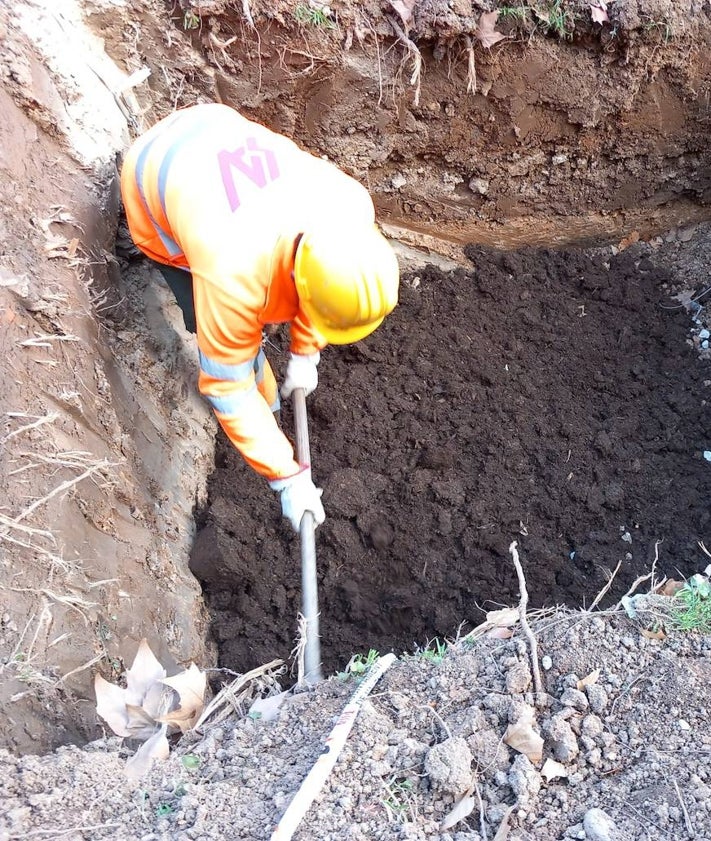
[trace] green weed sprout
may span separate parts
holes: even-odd
[[[293,13],[295,19],[298,23],[311,26],[318,28],[333,28],[334,24],[331,18],[331,9],[329,5],[325,3],[320,3],[315,0],[309,0],[309,2],[297,5]]]
[[[711,582],[707,576],[700,574],[696,574],[689,579],[675,595],[676,605],[672,612],[672,621],[676,629],[687,631],[695,631],[703,633],[711,633]]]
[[[412,781],[408,779],[399,779],[393,774],[384,784],[387,794],[381,801],[391,821],[404,822],[408,816],[413,822],[416,817],[416,811],[414,807],[414,787]]]
[[[370,668],[379,658],[379,652],[371,648],[367,655],[359,654],[353,656],[348,663],[344,671],[337,674],[338,679],[345,681],[352,677],[361,679]]]
[[[419,652],[419,657],[424,660],[436,664],[441,663],[447,651],[447,642],[435,637],[433,640],[429,641],[424,649]]]

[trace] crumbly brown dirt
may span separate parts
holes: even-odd
[[[208,497],[216,425],[195,392],[196,352],[163,285],[118,239],[116,168],[130,139],[174,108],[202,101],[225,101],[333,160],[371,189],[386,233],[431,255],[399,249],[408,284],[393,324],[359,349],[328,352],[312,407],[312,446],[330,517],[319,536],[324,654],[333,670],[369,645],[411,651],[436,633],[449,638],[478,621],[480,602],[517,600],[507,541],[517,538],[535,603],[593,597],[619,559],[617,593],[658,554],[658,567],[677,576],[705,567],[707,462],[701,460],[708,355],[702,347],[710,245],[708,221],[708,3],[629,0],[608,4],[610,24],[593,25],[588,3],[571,0],[564,39],[526,2],[522,20],[502,16],[496,27],[509,37],[486,50],[475,33],[486,2],[419,2],[408,35],[423,59],[418,87],[410,82],[417,60],[389,3],[334,2],[335,27],[298,21],[296,2],[232,4],[122,0],[25,0],[0,6],[0,367],[2,371],[0,487],[0,743],[5,744],[1,836],[78,838],[266,837],[309,767],[354,684],[335,680],[293,699],[275,724],[237,716],[219,731],[174,746],[174,756],[135,789],[121,775],[128,746],[92,740],[102,735],[91,690],[94,672],[119,680],[143,636],[172,672],[192,661],[209,670],[218,656],[210,628],[225,628],[221,657],[256,663],[266,651],[290,652],[299,600],[297,545],[284,528],[273,495],[234,463],[249,503],[241,508],[222,491],[229,453],[218,453],[215,483]],[[478,769],[487,838],[492,838],[511,805],[509,838],[583,837],[580,822],[592,804],[609,812],[616,838],[708,837],[707,638],[648,639],[624,618],[556,613],[539,630],[551,706],[536,713],[549,753],[567,748],[568,777],[540,787],[540,768],[495,745],[529,693],[522,640],[486,641],[436,664],[422,657],[395,665],[365,709],[329,788],[301,831],[301,837],[478,839],[480,808],[447,833],[439,827],[456,794],[435,767],[441,753],[455,761]],[[206,600],[189,567],[195,512],[218,531],[209,565],[203,546],[192,565],[209,584]],[[596,245],[595,251],[503,253],[463,250],[469,242],[506,251],[526,245]],[[604,695],[586,688],[586,702],[564,690],[598,666]],[[222,558],[245,575],[244,588],[215,588]],[[461,267],[454,277],[425,267],[441,254]],[[191,777],[179,759],[186,751],[201,758]],[[531,435],[536,417],[559,422]],[[534,366],[536,384],[524,378],[521,362]],[[278,582],[269,576],[283,563],[291,565]]]
[[[406,277],[398,309],[372,337],[352,348],[326,350],[319,389],[309,399],[312,466],[329,516],[317,539],[324,662],[334,671],[359,647],[408,651],[434,637],[451,635],[453,616],[469,628],[481,621],[482,609],[517,599],[518,586],[513,568],[502,561],[514,536],[520,541],[534,606],[588,603],[621,564],[607,598],[616,600],[656,557],[663,574],[689,576],[704,566],[698,541],[711,542],[711,471],[702,454],[707,447],[709,353],[686,339],[701,330],[673,295],[691,278],[664,267],[680,243],[656,243],[623,250],[492,252],[481,247],[467,249],[475,270],[444,273],[431,267]],[[283,618],[299,614],[300,591],[298,547],[266,490],[220,438],[217,468],[210,481],[209,500],[192,552],[191,567],[205,585],[223,666],[244,671],[287,650],[296,628]],[[700,288],[704,290],[706,257],[696,264]],[[268,346],[281,369],[288,355]],[[692,237],[708,244],[709,230],[705,228]]]

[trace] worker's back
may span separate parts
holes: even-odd
[[[130,148],[122,172],[122,187],[129,225],[137,245],[158,261],[190,267],[194,274],[209,266],[212,274],[216,260],[226,259],[230,266],[221,265],[221,271],[233,274],[232,260],[237,258],[241,272],[251,273],[255,262],[272,250],[279,236],[293,237],[300,232],[322,225],[373,223],[373,205],[366,189],[333,165],[302,150],[289,139],[247,119],[233,109],[219,104],[203,104],[179,111],[160,122]],[[156,236],[156,227],[164,233],[166,237]]]

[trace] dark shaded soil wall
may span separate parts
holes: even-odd
[[[510,254],[469,247],[473,270],[446,275],[432,268],[405,280],[400,306],[377,333],[355,347],[327,350],[321,364],[321,386],[309,400],[312,459],[328,516],[317,537],[323,655],[327,669],[342,667],[352,654],[369,648],[407,650],[481,621],[480,608],[517,601],[518,589],[508,546],[517,539],[533,605],[590,603],[619,561],[623,562],[609,596],[617,599],[658,554],[660,570],[672,576],[696,572],[697,540],[711,537],[709,464],[704,461],[704,380],[710,372],[687,343],[688,315],[670,301],[666,275],[648,257],[626,251],[611,259],[608,252],[526,250]],[[300,601],[299,544],[280,517],[277,500],[223,440],[191,565],[205,586],[224,665],[242,670],[291,651]],[[276,366],[284,368],[285,353],[269,347]]]

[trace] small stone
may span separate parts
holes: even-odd
[[[559,714],[549,719],[543,726],[544,732],[548,739],[555,759],[562,763],[570,762],[579,754],[579,747],[576,736],[568,722]]]
[[[563,153],[553,155],[551,161],[552,165],[556,166],[568,162],[568,155]]]
[[[424,768],[435,788],[456,796],[462,793],[470,786],[472,778],[471,766],[473,757],[465,740],[461,737],[452,737],[432,747],[425,757]]]
[[[680,729],[684,731],[688,731],[691,730],[691,725],[686,720],[682,719],[678,720],[678,725]]]
[[[541,666],[545,671],[549,671],[553,666],[553,662],[550,656],[544,655],[541,659]]]
[[[529,797],[535,797],[541,789],[541,777],[529,759],[524,754],[520,754],[514,759],[508,777],[508,783],[518,798]]]
[[[390,181],[393,189],[399,189],[407,184],[407,180],[402,173],[397,173],[392,176]]]
[[[585,831],[585,837],[591,841],[614,841],[617,829],[615,823],[609,815],[601,809],[597,808],[593,808],[586,813],[583,819],[583,827]]]
[[[488,192],[490,187],[490,183],[488,179],[478,178],[471,178],[468,184],[470,190],[481,195],[486,195]]]
[[[506,675],[506,683],[507,691],[512,694],[522,694],[527,690],[531,683],[532,678],[530,670],[526,663],[522,663],[517,661],[515,665],[509,669]]]
[[[703,340],[711,338],[711,334],[709,330],[705,328],[704,328],[699,331],[699,337],[702,341]]]
[[[590,714],[583,719],[581,726],[581,732],[587,737],[595,738],[603,733],[604,727],[602,720],[596,715]]]
[[[600,714],[604,712],[608,704],[608,695],[604,688],[598,684],[592,684],[585,687],[585,689],[591,709],[593,713]]]
[[[590,705],[585,693],[579,690],[570,687],[565,689],[560,698],[560,701],[563,706],[571,707],[580,711],[586,711]]]

